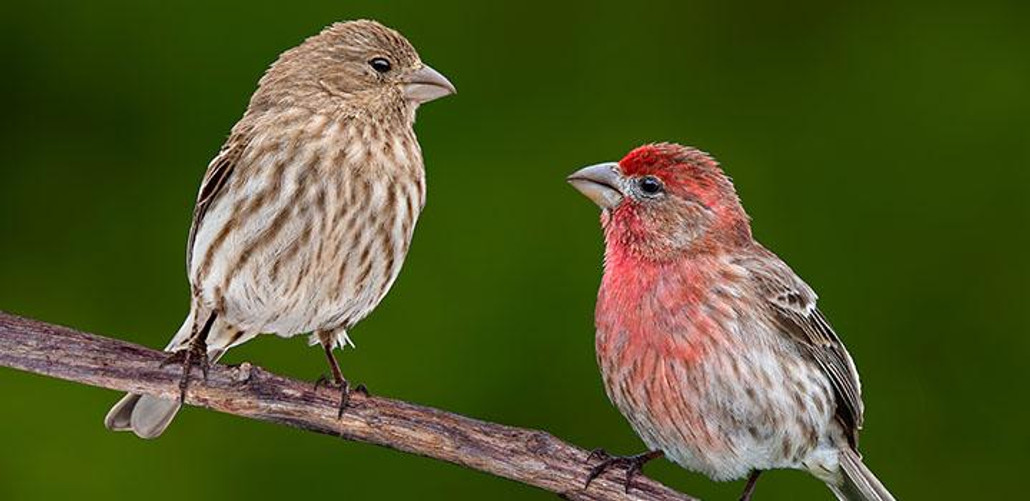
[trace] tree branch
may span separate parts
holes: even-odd
[[[196,377],[188,392],[186,403],[238,416],[282,424],[355,441],[369,443],[453,463],[551,491],[567,499],[598,501],[625,499],[645,501],[694,501],[688,497],[645,477],[637,477],[629,494],[624,492],[622,471],[606,473],[583,490],[583,484],[589,469],[588,452],[543,432],[485,422],[440,410],[386,398],[355,395],[342,418],[337,418],[337,393],[329,390],[316,391],[311,383],[284,378],[246,363],[237,366],[213,365],[206,383]],[[118,340],[101,337],[0,312],[0,365],[108,389],[178,398],[179,367],[159,367],[165,353]]]

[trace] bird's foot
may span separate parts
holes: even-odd
[[[160,367],[163,367],[174,364],[179,364],[182,368],[182,373],[179,383],[179,397],[180,403],[185,403],[185,399],[190,379],[193,366],[199,366],[205,382],[207,381],[210,367],[210,360],[208,356],[206,344],[202,339],[191,343],[186,347],[171,353],[161,362]]]
[[[343,414],[350,402],[351,393],[359,393],[365,397],[369,397],[369,393],[365,384],[359,384],[353,387],[347,380],[341,377],[338,381],[323,374],[316,380],[314,388],[316,392],[323,387],[335,389],[339,390],[341,396],[338,411],[338,420]]]
[[[612,456],[603,449],[596,449],[587,457],[587,462],[592,462],[600,458],[601,462],[591,468],[584,486],[585,489],[589,487],[590,483],[609,469],[613,467],[618,467],[626,469],[626,474],[624,482],[625,492],[629,493],[634,478],[641,473],[644,465],[651,460],[664,456],[663,451],[652,451],[636,455],[628,456]]]

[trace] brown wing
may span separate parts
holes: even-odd
[[[848,431],[850,444],[857,450],[858,434],[863,422],[863,407],[859,377],[853,361],[840,339],[816,305],[818,295],[806,284],[781,260],[771,252],[761,248],[760,254],[745,259],[743,264],[752,272],[757,284],[766,297],[773,316],[787,335],[798,344],[802,352],[809,354],[829,378],[837,398],[837,416]]]
[[[187,273],[189,274],[192,261],[193,250],[197,231],[207,211],[214,201],[224,190],[241,157],[246,145],[246,140],[243,134],[234,133],[211,162],[204,176],[195,206],[187,244]]]

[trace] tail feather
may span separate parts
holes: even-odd
[[[180,408],[179,400],[171,400],[153,396],[134,394],[130,393],[121,399],[109,412],[105,418],[105,426],[112,431],[131,431],[141,438],[152,439],[160,436],[170,423]]]
[[[844,481],[839,485],[828,484],[840,501],[895,501],[894,497],[869,469],[865,466],[856,452],[850,449],[845,449],[839,453],[840,470]]]
[[[131,430],[131,412],[140,398],[139,394],[127,394],[115,404],[110,410],[106,416],[104,422],[107,429],[114,431],[124,431]]]
[[[115,404],[105,418],[105,426],[112,431],[131,431],[141,438],[148,439],[156,438],[162,434],[174,418],[181,406],[178,399],[168,399],[154,396],[129,393]],[[211,363],[217,361],[228,348],[250,338],[245,336],[225,336],[226,332],[232,332],[214,317],[209,322],[207,335],[209,344],[208,357]],[[195,314],[192,310],[185,322],[165,349],[169,352],[185,348],[191,333]]]

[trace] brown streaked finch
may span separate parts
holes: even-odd
[[[234,125],[226,143],[209,165],[200,188],[187,244],[187,268],[191,291],[191,308],[186,320],[166,348],[183,367],[179,401],[129,393],[111,409],[104,422],[112,430],[130,430],[144,439],[160,436],[182,404],[194,363],[206,371],[208,362],[217,360],[229,349],[266,332],[285,337],[312,332],[311,342],[320,344],[328,360],[334,384],[341,390],[340,413],[346,406],[351,387],[340,371],[332,350],[350,344],[347,332],[379,304],[397,277],[409,247],[416,222],[425,200],[425,180],[422,155],[413,128],[418,105],[456,92],[449,80],[422,62],[414,47],[399,33],[371,20],[336,23],[279,56],[261,79],[242,118]]]
[[[700,472],[717,481],[749,477],[741,499],[750,499],[758,476],[764,470],[783,468],[804,469],[826,483],[839,499],[851,501],[886,501],[895,499],[862,462],[857,448],[863,413],[859,379],[850,355],[816,305],[817,295],[783,261],[752,238],[750,223],[731,182],[712,157],[696,149],[667,143],[641,146],[618,162],[589,166],[568,177],[570,183],[602,208],[601,220],[605,239],[604,272],[596,309],[596,350],[606,392],[651,451],[637,456],[615,457],[599,452],[604,459],[591,470],[587,483],[613,465],[627,468],[626,489],[645,462],[663,455],[689,470]]]

